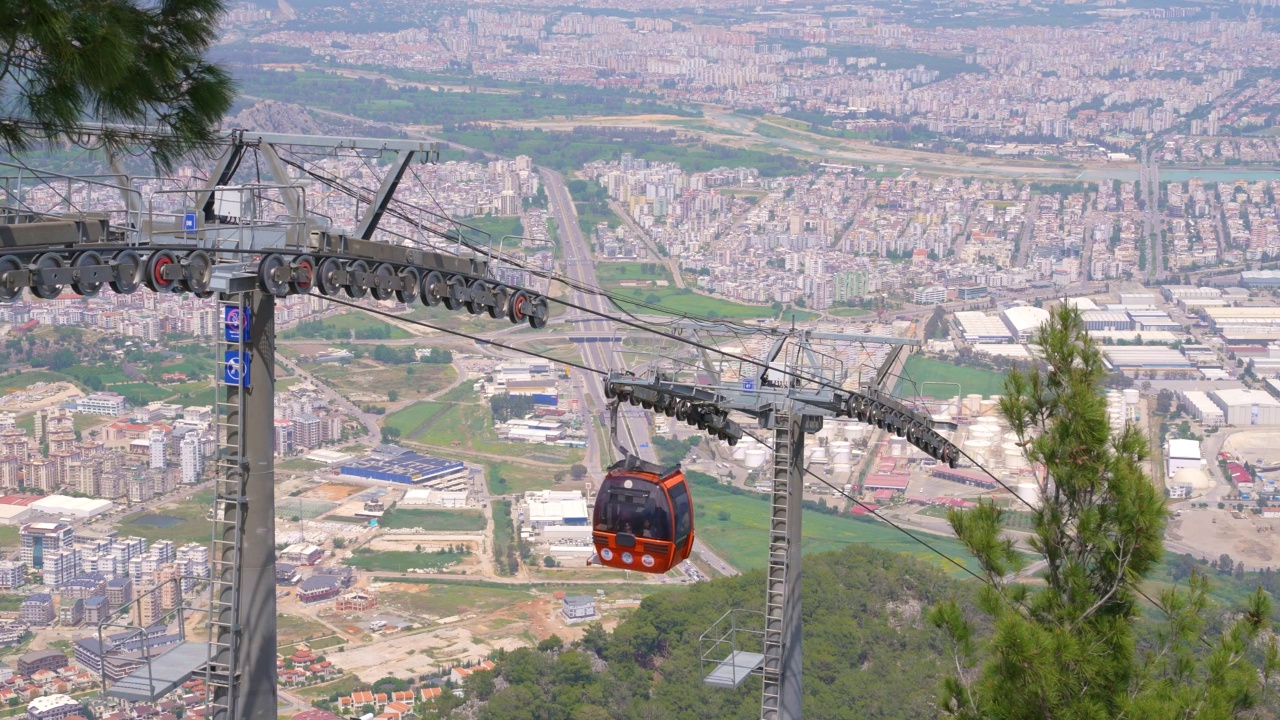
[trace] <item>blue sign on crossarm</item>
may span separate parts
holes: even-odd
[[[185,232],[195,232],[197,229],[197,216],[195,212],[186,212],[183,217],[182,226],[182,230]]]
[[[224,335],[226,342],[234,343],[247,342],[251,332],[251,310],[234,305],[223,305]]]
[[[234,350],[227,350],[224,356],[223,381],[226,385],[246,387],[251,387],[250,368],[250,357],[248,352],[242,352]]]
[[[742,390],[745,392],[754,392],[756,388],[755,379],[744,379],[742,382]]]

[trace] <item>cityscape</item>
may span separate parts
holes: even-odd
[[[83,279],[40,285],[64,261],[22,254],[12,229],[38,220],[149,233],[179,221],[184,243],[215,223],[241,233],[284,227],[278,249],[373,240],[396,257],[451,257],[476,266],[494,300],[416,271],[403,289],[390,261],[327,275],[317,255],[275,295],[270,354],[252,372],[274,388],[269,440],[274,532],[244,540],[274,550],[274,694],[278,718],[333,720],[800,717],[770,709],[770,637],[781,548],[804,567],[805,717],[996,717],[938,700],[953,681],[977,694],[981,653],[965,658],[943,605],[1035,618],[1031,594],[1058,583],[1045,527],[1070,481],[1053,472],[1063,368],[1098,368],[1088,382],[1108,459],[1088,473],[1140,479],[1159,507],[1154,556],[1097,602],[1123,602],[1135,657],[1163,643],[1156,621],[1193,607],[1192,640],[1249,618],[1255,632],[1233,658],[1265,654],[1280,615],[1239,608],[1280,589],[1280,7],[1274,0],[776,3],[600,0],[460,3],[383,0],[225,2],[208,59],[227,70],[239,94],[218,125],[246,154],[184,154],[168,167],[77,139],[38,148],[6,144],[0,174],[0,716],[34,720],[214,718],[213,639],[226,620],[218,614],[227,509],[247,502],[226,492],[228,469],[229,407],[252,383],[230,375],[231,293],[177,282],[147,260],[144,293]],[[655,466],[674,523],[680,486],[688,523],[669,567],[652,568],[665,518],[612,528],[617,472]],[[793,457],[780,408],[757,412],[751,402],[804,387],[810,408]],[[1280,700],[1253,667],[1257,707],[1220,717],[1274,717]],[[784,542],[778,499],[788,481],[804,529]],[[1066,364],[1052,334],[1077,321],[1083,349]],[[634,389],[648,386],[716,398],[696,407]],[[332,151],[305,153],[265,137],[333,140]],[[234,258],[269,289],[264,252]],[[1115,533],[1108,551],[1128,568],[1140,551]],[[625,546],[646,563],[623,571],[607,562]],[[878,398],[889,415],[857,414],[857,397]],[[396,156],[413,141],[433,149]]]

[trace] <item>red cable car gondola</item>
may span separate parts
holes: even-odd
[[[668,468],[644,461],[631,453],[617,441],[617,418],[618,402],[615,398],[610,407],[610,435],[624,458],[609,468],[596,496],[592,535],[596,553],[588,564],[597,563],[610,567],[652,573],[665,573],[689,557],[695,540],[692,501],[686,479],[679,466]]]
[[[692,500],[685,477],[678,466],[665,471],[632,456],[610,467],[596,497],[593,524],[593,541],[599,563],[610,567],[653,573],[665,573],[689,557],[695,539],[693,521]]]

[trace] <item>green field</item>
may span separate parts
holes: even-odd
[[[324,624],[307,618],[296,616],[279,614],[277,618],[277,632],[279,644],[294,644],[312,638],[317,638],[331,635],[332,631]]]
[[[401,328],[389,324],[371,315],[356,311],[336,315],[317,321],[304,322],[280,335],[282,339],[316,338],[336,340],[359,339],[405,339],[412,336]]]
[[[400,431],[402,437],[411,438],[425,425],[443,412],[450,406],[446,403],[430,401],[423,401],[415,403],[384,417],[381,423],[383,427],[393,427]]]
[[[486,524],[484,515],[479,510],[454,510],[408,509],[398,507],[385,513],[379,520],[379,526],[387,529],[410,528],[420,528],[430,531],[476,531],[483,530]]]
[[[829,315],[835,317],[857,317],[870,314],[870,311],[858,308],[841,307],[843,308],[834,308],[824,311]]]
[[[629,305],[624,301],[631,300],[656,305],[658,310],[678,314],[691,314],[705,317],[744,318],[771,317],[777,313],[769,306],[749,306],[713,297],[698,294],[687,288],[683,289],[675,287],[670,274],[664,265],[656,264],[656,272],[652,274],[642,273],[642,263],[596,263],[597,284],[615,296],[615,304],[626,305],[628,309],[635,310],[640,306]],[[667,285],[663,286],[653,284],[640,288],[624,288],[621,284],[625,279],[644,282],[666,281]],[[651,313],[655,310],[643,308]]]
[[[35,370],[31,370],[8,375],[0,376],[0,394],[21,390],[32,384],[39,382],[74,382],[73,378],[66,374],[55,372]]]
[[[12,525],[0,525],[0,549],[7,550],[17,547],[20,542],[20,527]]]
[[[487,587],[479,593],[475,587],[464,584],[449,582],[432,582],[428,580],[429,592],[420,591],[416,592],[389,591],[382,594],[380,603],[392,607],[398,608],[419,616],[429,615],[437,617],[445,617],[466,613],[484,613],[496,611],[535,599],[535,595],[527,590],[516,590],[503,587]]]
[[[956,391],[955,385],[924,385],[924,383],[960,383],[960,396],[976,393],[987,396],[1004,394],[1004,374],[988,370],[954,365],[950,363],[913,354],[905,364],[901,381],[894,393],[900,397],[914,396],[918,394],[941,399],[954,398]]]
[[[455,564],[464,556],[449,552],[435,552],[423,553],[407,551],[358,551],[356,554],[343,560],[345,565],[373,571],[405,572],[410,569],[429,568],[445,568]]]
[[[207,544],[211,538],[211,527],[208,515],[213,506],[213,490],[202,490],[188,499],[175,504],[163,505],[151,511],[135,513],[124,518],[116,525],[122,536],[140,536],[152,542],[160,540],[170,540],[179,545],[193,542]],[[139,518],[149,513],[182,519],[180,523],[165,528],[134,522]]]
[[[144,382],[118,384],[110,386],[109,390],[124,396],[132,405],[143,405],[156,401],[165,400],[173,396],[175,392],[171,389]]]
[[[508,236],[524,236],[524,228],[518,216],[474,216],[467,218],[462,218],[458,221],[489,235],[487,240],[482,234],[464,229],[464,234],[468,237],[473,237],[477,243],[490,244],[496,244],[499,239]],[[517,239],[507,240],[503,247],[508,248],[518,246],[521,242]]]
[[[530,491],[553,488],[556,471],[548,468],[532,466],[511,462],[491,462],[485,464],[485,471],[487,486],[491,494],[518,494]]]
[[[761,499],[735,494],[699,483],[691,489],[695,504],[695,530],[698,536],[733,566],[741,570],[760,568],[767,564],[768,531],[768,503]],[[904,552],[953,574],[962,573],[959,569],[897,530],[881,522],[860,520],[847,515],[829,515],[806,510],[803,515],[803,553],[812,553],[838,549],[854,542],[883,549]],[[941,552],[976,569],[977,565],[960,543],[952,539],[918,533]],[[721,511],[728,513],[728,521],[719,521]]]
[[[428,445],[444,448],[457,448],[464,452],[468,450],[505,456],[516,454],[521,455],[538,454],[543,462],[559,462],[566,465],[581,461],[584,454],[583,449],[545,445],[524,446],[499,440],[493,428],[492,413],[487,405],[456,404],[439,415],[426,431],[421,432],[413,439]]]
[[[308,370],[317,378],[358,405],[368,402],[389,402],[388,390],[396,390],[399,400],[414,400],[423,398],[445,388],[455,380],[456,374],[451,365],[435,364],[385,365],[368,359],[354,360],[351,364],[327,363],[306,366]]]

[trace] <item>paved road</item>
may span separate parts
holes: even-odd
[[[597,285],[593,260],[578,223],[576,212],[561,174],[545,168],[539,168],[550,202],[550,208],[559,228],[567,276],[578,283],[593,286]],[[647,413],[622,411],[619,416],[627,437],[622,438],[642,459],[653,461],[657,459],[651,443]],[[620,365],[612,361],[612,343],[579,343],[584,365],[601,370],[620,369]],[[613,333],[613,323],[571,309],[566,321],[576,322],[581,331],[604,334]],[[596,374],[581,373],[584,395],[590,397],[597,409],[605,408],[602,379]],[[602,313],[612,311],[607,299],[573,289],[569,299],[575,304]],[[740,572],[714,553],[700,540],[695,540],[694,549],[713,567],[726,575],[736,575]],[[589,438],[589,444],[594,444],[594,438]]]

